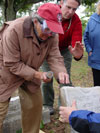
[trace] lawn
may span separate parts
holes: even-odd
[[[88,63],[87,54],[88,53],[84,52],[84,56],[83,56],[82,60],[78,61],[75,61],[74,58],[72,63],[71,78],[74,86],[78,86],[87,87],[93,86],[93,82],[91,68],[88,66],[87,61]]]

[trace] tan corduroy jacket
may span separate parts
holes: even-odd
[[[39,44],[39,43],[34,33],[34,29],[32,24],[32,20],[31,17],[25,17],[14,20],[15,21],[6,22],[3,27],[0,31],[0,101],[4,101],[8,99],[14,91],[24,83],[26,84],[28,89],[33,93],[40,87],[41,82],[34,77],[35,70],[36,72],[42,64],[45,58],[46,60],[47,58],[48,65],[49,63],[51,69],[54,73],[55,77],[57,78],[59,72],[66,72],[66,68],[65,70],[63,59],[61,55],[60,54],[58,46],[58,36],[56,35],[55,37],[49,38],[46,42]],[[5,31],[4,29],[5,27]]]

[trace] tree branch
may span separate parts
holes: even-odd
[[[22,8],[26,5],[33,4],[40,2],[44,2],[45,0],[40,1],[42,0],[26,0],[23,2],[22,0],[22,3],[17,3],[19,4],[14,6],[14,7],[16,11],[20,10]]]

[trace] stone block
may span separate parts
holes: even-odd
[[[70,106],[72,105],[72,101],[75,100],[76,100],[76,105],[78,109],[89,110],[99,113],[100,113],[100,87],[92,87],[86,88],[82,87],[84,88],[80,87],[69,87],[65,86],[67,87],[63,87],[60,89],[61,101],[62,105],[65,106]],[[75,131],[71,128],[70,129],[68,124],[66,127],[67,127],[66,133],[78,133]]]
[[[39,132],[40,133],[46,133],[41,130]]]
[[[48,108],[47,107],[43,107],[42,112],[42,116],[43,124],[46,124],[50,122],[50,112]]]
[[[6,119],[4,120],[3,129],[3,133],[17,133],[15,132],[21,128],[21,113],[19,101],[19,97],[14,97],[16,98],[11,98],[10,104],[9,105],[8,112],[6,116]]]

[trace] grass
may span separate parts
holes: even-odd
[[[84,52],[84,56],[83,57],[80,61],[75,61],[74,58],[72,62],[71,77],[72,81],[74,85],[75,86],[88,87],[93,86],[93,82],[91,69],[88,65],[88,58],[87,60],[88,56],[86,52]]]

